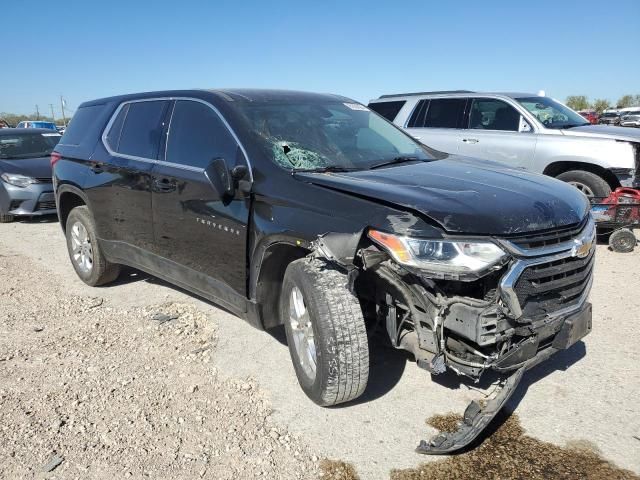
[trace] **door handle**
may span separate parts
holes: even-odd
[[[466,138],[462,140],[465,143],[474,144],[479,143],[479,140],[477,139],[470,138]]]
[[[176,181],[165,177],[160,178],[155,178],[153,181],[153,187],[154,191],[163,193],[175,191],[177,187]]]

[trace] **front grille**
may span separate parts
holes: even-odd
[[[583,222],[550,231],[537,232],[533,234],[528,234],[515,236],[508,238],[510,242],[524,249],[535,249],[560,244],[568,241],[580,235],[585,228],[588,222],[588,217]]]
[[[526,268],[516,283],[514,289],[525,317],[534,318],[577,304],[588,285],[591,277],[594,261],[594,251],[593,248],[586,258],[570,257],[531,266]]]
[[[42,201],[37,203],[37,208],[35,208],[39,211],[55,209],[56,207],[55,201]]]

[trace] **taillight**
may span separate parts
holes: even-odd
[[[61,158],[61,154],[60,154],[56,152],[52,152],[50,156],[50,162],[52,168]]]

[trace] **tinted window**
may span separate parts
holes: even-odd
[[[424,127],[424,122],[426,113],[428,109],[430,101],[428,100],[421,100],[417,105],[412,114],[407,125],[408,128],[420,127]]]
[[[466,99],[433,99],[430,103],[425,119],[424,126],[432,128],[458,128],[461,126],[466,103]]]
[[[166,153],[166,161],[174,163],[203,168],[207,168],[214,158],[224,158],[230,166],[235,164],[237,145],[233,137],[216,112],[206,105],[195,101],[177,101],[175,105],[171,120]]]
[[[502,131],[519,131],[520,114],[511,106],[505,102],[494,99],[474,99],[471,108],[470,115],[469,128],[474,129],[499,130]]]
[[[79,145],[84,138],[87,131],[91,130],[97,120],[105,105],[95,105],[93,106],[81,107],[75,113],[66,129],[63,138],[59,143],[69,145]]]
[[[130,104],[125,104],[118,114],[115,120],[111,126],[106,136],[106,141],[110,149],[114,151],[118,151],[119,146],[119,142],[124,121],[127,115]]]
[[[389,102],[385,102],[373,103],[369,104],[369,108],[371,109],[385,118],[390,121],[393,121],[402,107],[403,107],[406,102],[404,101],[391,101]]]
[[[155,159],[157,155],[162,126],[161,123],[165,112],[165,108],[168,102],[164,101],[143,101],[129,104],[128,112],[125,119],[118,146],[118,153],[149,159]]]

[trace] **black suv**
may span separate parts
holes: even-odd
[[[487,369],[500,373],[502,387],[486,405],[471,404],[458,431],[422,443],[418,451],[429,453],[452,451],[469,443],[505,403],[526,369],[573,344],[591,330],[591,305],[586,301],[591,286],[595,231],[586,196],[564,182],[497,164],[444,154],[422,145],[364,105],[340,96],[266,90],[191,90],[134,94],[82,103],[52,157],[57,208],[73,267],[87,285],[102,285],[116,279],[121,264],[138,268],[211,300],[261,329],[284,324],[293,363],[302,389],[317,404],[328,406],[355,399],[364,392],[369,376],[369,335],[381,331],[393,347],[413,352],[419,366],[438,376],[448,369],[476,381]]]

